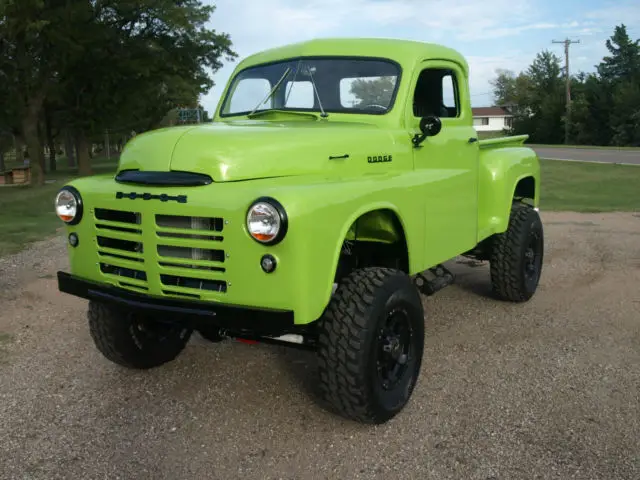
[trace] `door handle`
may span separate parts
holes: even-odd
[[[478,138],[474,137],[470,137],[472,138],[469,138],[468,143],[470,144],[474,143],[478,141]]]

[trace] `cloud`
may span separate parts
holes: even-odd
[[[560,2],[548,0],[453,0],[270,0],[215,0],[216,9],[210,25],[217,30],[230,33],[234,48],[241,58],[263,49],[319,37],[392,37],[447,44],[459,50],[466,56],[471,68],[471,87],[474,100],[486,105],[492,97],[478,95],[491,91],[489,80],[494,77],[496,68],[507,68],[517,72],[527,67],[537,52],[545,48],[553,49],[551,40],[566,37],[581,39],[582,43],[571,48],[578,58],[572,70],[583,68],[590,70],[600,60],[606,38],[610,35],[615,25],[623,22],[631,26],[640,24],[640,4],[635,0],[612,0],[601,8],[589,11],[584,8],[572,10],[569,15],[558,14]],[[214,76],[216,87],[202,100],[208,110],[213,111],[220,94],[236,63],[229,63]]]
[[[497,69],[505,69],[514,71],[516,73],[527,68],[532,59],[523,56],[513,51],[505,51],[503,56],[481,56],[469,55],[466,57],[469,64],[470,74],[469,89],[470,87],[471,102],[473,106],[483,106],[490,105],[493,101],[491,80],[495,78]]]
[[[618,0],[617,2],[608,1],[600,8],[590,11],[585,14],[585,18],[592,19],[595,23],[608,25],[612,31],[613,26],[623,23],[628,27],[640,24],[640,3],[634,2],[626,2]]]
[[[267,2],[260,0],[217,0],[212,25],[216,29],[230,33],[235,49],[241,58],[257,51],[289,43],[313,38],[331,36],[357,36],[374,37],[385,36],[443,43],[459,48],[466,42],[517,35],[527,30],[543,29],[549,27],[542,20],[536,21],[536,11],[530,4],[531,0],[435,0],[424,2],[413,0],[271,0]],[[222,89],[236,63],[229,63],[215,75],[216,87],[203,99],[208,109],[213,110]]]

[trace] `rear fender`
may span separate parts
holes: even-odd
[[[481,150],[479,163],[478,234],[478,242],[496,233],[504,232],[507,227],[516,187],[521,180],[530,177],[534,179],[535,191],[534,197],[530,201],[536,208],[539,204],[540,169],[538,157],[532,149],[523,146]]]

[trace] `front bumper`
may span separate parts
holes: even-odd
[[[120,288],[94,282],[61,271],[57,273],[58,287],[61,292],[73,295],[81,298],[114,305],[155,315],[165,321],[173,321],[196,328],[207,328],[216,327],[237,332],[248,332],[261,335],[280,335],[295,331],[293,311],[281,310],[248,308],[195,300],[179,300],[140,294]]]

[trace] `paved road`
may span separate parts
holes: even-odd
[[[595,162],[602,163],[618,163],[640,165],[640,150],[598,149],[568,148],[540,147],[530,145],[538,154],[540,158],[569,160]]]
[[[632,214],[591,215],[543,213],[547,241],[545,269],[539,292],[530,303],[519,305],[497,302],[489,297],[488,268],[453,263],[459,282],[424,301],[427,333],[422,374],[409,407],[393,421],[377,428],[356,424],[327,413],[316,401],[314,355],[270,346],[250,346],[237,343],[209,344],[196,335],[176,362],[145,372],[123,370],[105,360],[94,348],[86,324],[86,301],[57,293],[53,276],[57,268],[67,268],[64,239],[40,243],[20,255],[0,260],[0,479],[204,479],[208,480],[335,479],[503,480],[522,479],[638,480],[640,476],[640,250],[640,217]]]

